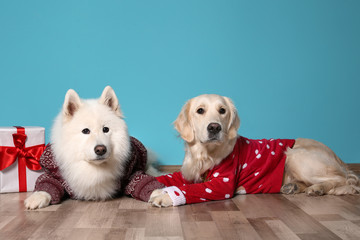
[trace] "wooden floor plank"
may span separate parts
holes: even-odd
[[[127,240],[140,240],[145,238],[145,228],[127,228],[126,230],[126,234],[124,239]]]
[[[322,221],[321,223],[337,235],[342,239],[349,240],[356,240],[360,239],[360,227],[349,221]]]
[[[26,239],[43,224],[47,220],[51,213],[52,212],[37,212],[33,211],[35,212],[22,212],[24,213],[18,215],[11,221],[2,228],[0,232],[0,239]],[[3,216],[0,217],[3,218]]]
[[[325,214],[329,213],[329,209],[331,209],[331,213],[340,215],[345,218],[349,220],[360,220],[360,210],[359,205],[360,207],[359,195],[356,199],[354,196],[336,196],[328,195],[319,197],[315,197],[307,196],[304,194],[297,195],[284,195],[287,199],[303,210],[305,212],[310,215],[317,214]],[[353,203],[350,202],[353,201]]]
[[[88,202],[88,210],[84,213],[75,226],[77,228],[109,228],[111,227],[116,216],[114,213],[114,209],[117,209],[118,203],[114,200],[110,200],[112,201],[98,202]]]
[[[262,239],[271,240],[277,240],[278,238],[271,228],[265,221],[268,220],[272,220],[277,218],[273,218],[263,217],[261,218],[250,218],[248,219],[250,223],[257,233]]]
[[[259,235],[256,232],[244,215],[239,211],[211,211],[212,218],[215,223],[218,230],[223,239],[260,239]]]
[[[129,228],[140,229],[144,228],[145,229],[147,217],[147,214],[145,210],[139,209],[134,209],[132,210],[129,209],[125,210],[118,210],[118,211],[114,220],[111,227],[114,228]]]
[[[267,195],[256,195],[236,196],[233,201],[236,203],[240,210],[244,211],[246,217],[251,219],[264,218],[276,218],[280,219],[284,222],[296,233],[315,233],[319,231],[313,219],[296,206],[279,194],[269,194]]]
[[[66,239],[73,240],[92,240],[113,239],[121,239],[125,239],[126,235],[126,229],[109,229],[111,228],[105,229],[107,228],[99,229],[79,228],[74,228],[71,233]]]
[[[300,238],[285,224],[282,221],[273,219],[275,220],[265,220],[265,222],[272,230],[277,237],[281,240],[300,240]]]
[[[14,220],[17,216],[2,215],[2,218],[0,220],[0,230],[10,222]]]
[[[290,196],[271,194],[241,195],[228,200],[165,208],[155,208],[146,203],[127,197],[123,197],[103,202],[94,202],[67,200],[58,205],[53,205],[48,208],[32,211],[25,210],[23,202],[30,193],[11,193],[9,194],[0,194],[0,239],[12,240],[17,239],[146,239],[154,240],[159,239],[257,239],[300,239],[304,240],[317,239],[357,239],[360,234],[360,196],[336,196],[308,197],[303,194]]]
[[[258,219],[265,218],[275,218],[280,220],[284,223],[296,234],[319,234],[324,235],[328,239],[339,239],[336,235],[327,229],[312,217],[305,212],[296,205],[280,194],[265,194],[261,195],[250,195],[236,196],[233,200],[240,210],[243,211],[246,217],[252,219],[251,223],[255,226],[260,225],[266,227],[262,221],[258,221]]]
[[[145,233],[145,237],[183,237],[182,229],[179,214],[177,208],[163,208],[165,209],[157,208],[152,208],[147,212],[146,221]]]
[[[186,222],[182,223],[183,231],[184,229],[184,235],[185,239],[190,239],[188,240],[195,239],[212,239],[217,240],[221,239],[225,239],[227,238],[223,238],[214,221],[203,221],[201,222]]]

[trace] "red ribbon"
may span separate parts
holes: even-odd
[[[10,166],[18,159],[19,184],[19,192],[27,192],[26,173],[26,167],[32,170],[40,170],[41,166],[39,162],[40,157],[45,149],[45,144],[38,145],[29,147],[25,147],[25,143],[27,138],[24,127],[17,127],[17,133],[12,134],[13,138],[14,146],[16,147],[0,146],[0,172]]]

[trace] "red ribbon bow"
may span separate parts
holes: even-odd
[[[32,170],[40,170],[41,166],[39,162],[40,157],[45,149],[45,144],[42,144],[29,147],[25,147],[25,144],[27,137],[25,133],[25,129],[21,127],[17,127],[17,133],[14,133],[13,136],[14,147],[4,146],[0,146],[0,172],[10,166],[18,159],[19,179],[19,192],[27,191],[26,186],[26,167]]]

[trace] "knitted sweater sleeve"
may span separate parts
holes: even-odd
[[[147,174],[142,171],[136,171],[130,178],[130,180],[125,189],[125,193],[126,195],[130,195],[134,198],[138,200],[141,200],[146,202],[149,201],[150,196],[154,189],[160,189],[165,187],[165,185],[161,183],[153,176],[151,176]]]
[[[45,191],[51,195],[51,204],[57,204],[61,201],[65,194],[65,189],[61,183],[62,179],[60,175],[58,167],[55,162],[53,153],[51,148],[51,144],[48,144],[40,159],[41,166],[45,169],[45,173],[39,176],[36,182],[34,191]]]
[[[127,173],[124,179],[124,193],[127,195],[131,195],[133,198],[144,201],[148,201],[152,191],[156,189],[163,188],[165,185],[157,181],[156,178],[145,173],[146,169],[147,159],[147,151],[143,144],[140,141],[133,137],[130,138],[131,144],[131,155],[127,167]]]

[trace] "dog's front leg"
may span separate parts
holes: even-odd
[[[35,192],[25,200],[24,204],[26,209],[33,210],[39,208],[44,208],[50,205],[51,197],[52,196],[48,193],[44,191],[37,191]]]

